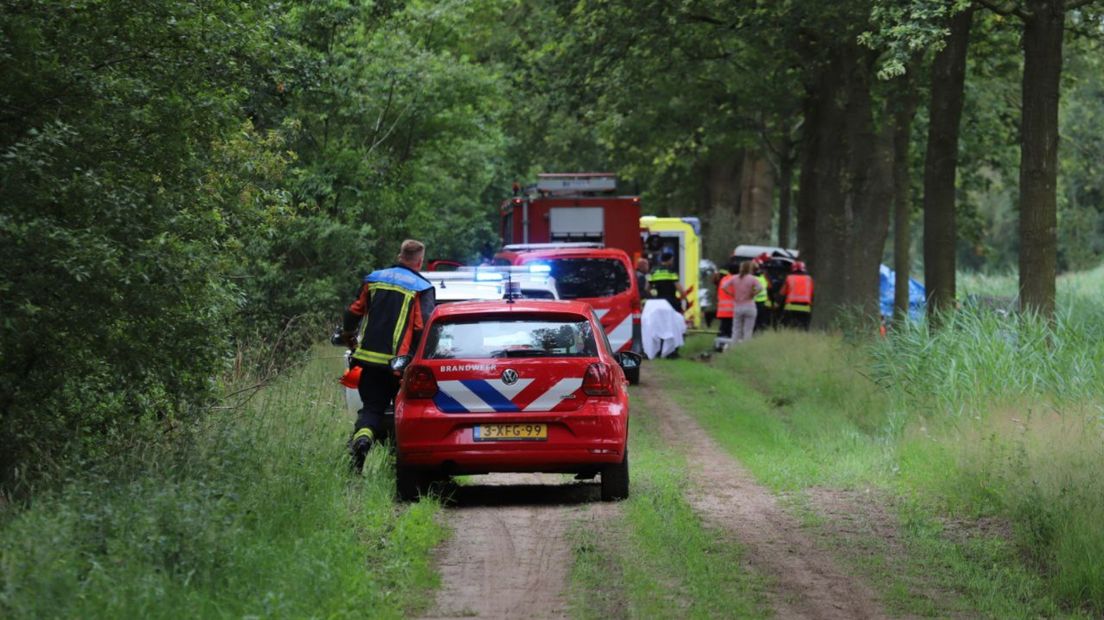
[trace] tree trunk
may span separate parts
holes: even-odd
[[[1064,0],[1027,0],[1029,16],[1025,19],[1023,36],[1024,66],[1022,94],[1020,189],[1020,236],[1019,281],[1021,308],[1036,312],[1051,320],[1054,314],[1055,295],[1057,232],[1056,196],[1059,96],[1065,12]]]
[[[705,238],[705,255],[722,261],[727,259],[741,236],[740,219],[741,206],[740,201],[742,151],[733,154],[713,157],[706,167],[707,209],[708,234]]]
[[[840,49],[838,66],[827,68],[829,81],[838,84],[839,91],[826,90],[815,117],[816,161],[802,165],[801,209],[815,208],[815,250],[812,274],[816,280],[816,297],[812,325],[822,328],[832,326],[843,310],[856,309],[872,319],[878,311],[879,265],[887,234],[892,190],[892,162],[893,156],[891,123],[886,123],[881,132],[875,129],[872,105],[873,52],[853,44]],[[806,170],[815,171],[815,181],[806,182]]]
[[[801,258],[808,266],[812,275],[816,276],[818,271],[821,210],[827,205],[842,203],[843,197],[840,184],[841,162],[839,143],[842,139],[842,108],[840,101],[842,86],[838,77],[841,67],[840,58],[831,58],[808,86],[802,112],[804,117],[800,150],[800,176],[797,207],[797,247]],[[835,247],[825,251],[836,251]]]
[[[851,223],[843,243],[850,249],[845,269],[847,278],[841,309],[859,310],[862,319],[876,323],[880,313],[880,267],[888,234],[893,197],[894,144],[895,132],[891,113],[881,115],[886,119],[878,129],[874,119],[873,80],[874,52],[856,47],[851,50],[855,57],[848,82],[847,141],[849,167],[848,186],[848,201],[854,206],[847,216]],[[893,102],[887,100],[886,107],[892,112]]]
[[[790,228],[793,174],[795,161],[794,154],[794,145],[787,135],[783,142],[781,154],[779,158],[779,217],[777,230],[778,234],[778,247],[788,248],[790,244]]]
[[[911,236],[910,232],[911,200],[910,158],[911,130],[918,103],[914,79],[907,75],[901,88],[903,92],[896,104],[893,112],[894,124],[894,150],[893,173],[894,199],[894,265],[895,275],[894,316],[899,320],[907,320],[909,307],[909,279],[911,264],[910,246]]]
[[[747,149],[744,156],[741,173],[740,215],[738,225],[740,233],[738,241],[769,246],[773,206],[774,170],[769,161],[762,153]]]
[[[932,81],[927,151],[925,158],[923,207],[924,221],[923,259],[929,318],[954,306],[956,293],[956,245],[955,192],[959,128],[964,96],[964,83],[969,34],[973,13],[971,8],[951,17],[949,37],[944,48],[935,57],[932,68]]]

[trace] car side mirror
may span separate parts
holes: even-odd
[[[403,355],[401,356],[394,357],[389,360],[388,364],[393,372],[400,373],[410,364],[413,358],[411,355]]]
[[[640,367],[642,362],[642,358],[639,354],[628,351],[616,353],[615,357],[621,367],[625,370]]]

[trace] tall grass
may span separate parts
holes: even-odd
[[[925,324],[905,326],[871,348],[873,377],[897,399],[898,407],[916,414],[913,427],[925,432],[902,440],[913,451],[939,449],[953,455],[955,466],[932,483],[958,508],[999,515],[1011,521],[1024,554],[1047,578],[1054,596],[1068,606],[1104,614],[1104,530],[1099,525],[1104,518],[1104,377],[1104,268],[1064,278],[1060,284],[1059,310],[1053,323],[1025,314],[997,312],[980,308],[966,308],[948,316],[939,330],[929,330]]]
[[[1086,306],[1075,311],[1068,309],[1060,310],[1053,325],[1031,314],[1012,313],[1008,314],[980,308],[964,309],[948,315],[940,329],[931,331],[926,323],[905,324],[893,331],[890,337],[872,348],[875,376],[880,383],[909,397],[915,404],[935,404],[943,412],[971,412],[988,409],[997,400],[1043,395],[1064,401],[1080,401],[1104,395],[1104,308]]]
[[[158,445],[96,466],[71,480],[59,491],[39,496],[26,507],[9,507],[0,524],[0,616],[12,618],[65,617],[282,617],[351,616],[398,617],[421,604],[423,591],[434,584],[428,553],[443,534],[433,519],[437,506],[425,501],[398,512],[393,503],[389,457],[381,450],[372,455],[363,478],[350,477],[342,456],[348,425],[334,380],[341,363],[334,359],[315,359],[303,371],[263,391],[247,407],[209,418],[203,426],[176,432],[171,445]]]

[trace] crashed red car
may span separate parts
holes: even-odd
[[[396,481],[399,498],[409,501],[424,493],[430,483],[450,475],[501,472],[575,473],[582,479],[599,477],[604,501],[626,498],[629,482],[627,444],[629,405],[624,367],[637,368],[641,357],[631,352],[614,353],[592,308],[587,303],[567,301],[508,300],[454,303],[438,307],[431,316],[415,354],[392,359],[392,367],[403,372],[402,388],[395,402]]]

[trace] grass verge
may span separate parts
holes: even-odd
[[[671,617],[706,618],[753,618],[767,616],[760,578],[745,571],[741,564],[742,548],[724,534],[703,525],[683,496],[688,483],[685,459],[665,444],[645,403],[633,398],[630,442],[632,487],[630,499],[623,503],[624,519],[609,519],[599,527],[584,521],[573,530],[574,561],[570,591],[572,615],[577,618],[648,618]]]
[[[1006,520],[1019,526],[1031,523],[1012,508],[1030,501],[1025,488],[1013,489],[1007,456],[1024,453],[1010,437],[998,433],[989,449],[971,433],[990,427],[977,420],[947,424],[911,409],[891,390],[869,379],[871,361],[863,351],[828,335],[783,332],[764,335],[706,363],[685,360],[656,362],[648,368],[650,377],[681,388],[669,393],[731,453],[742,461],[763,483],[801,498],[820,489],[873,491],[890,503],[894,531],[901,535],[897,545],[878,549],[874,534],[850,542],[870,545],[870,553],[851,556],[859,568],[879,587],[896,612],[936,615],[964,613],[1006,617],[1034,617],[1084,613],[1087,591],[1082,591],[1074,604],[1063,596],[1059,583],[1041,565],[1025,557],[1025,538],[1010,538],[1006,528],[976,528],[978,517]],[[1004,488],[977,493],[978,485],[1003,479]],[[932,595],[946,599],[933,606]],[[1092,538],[1094,529],[1078,528]]]
[[[428,500],[399,509],[392,501],[393,483],[389,455],[380,450],[371,455],[363,478],[352,478],[346,469],[343,448],[349,425],[334,378],[340,373],[340,360],[318,357],[297,373],[262,391],[247,408],[208,418],[204,426],[179,435],[179,441],[105,463],[68,482],[60,491],[37,497],[28,507],[10,508],[0,524],[0,616],[11,618],[68,617],[94,618],[265,617],[399,617],[424,605],[425,592],[436,585],[429,554],[444,533],[434,517],[439,507]]]

